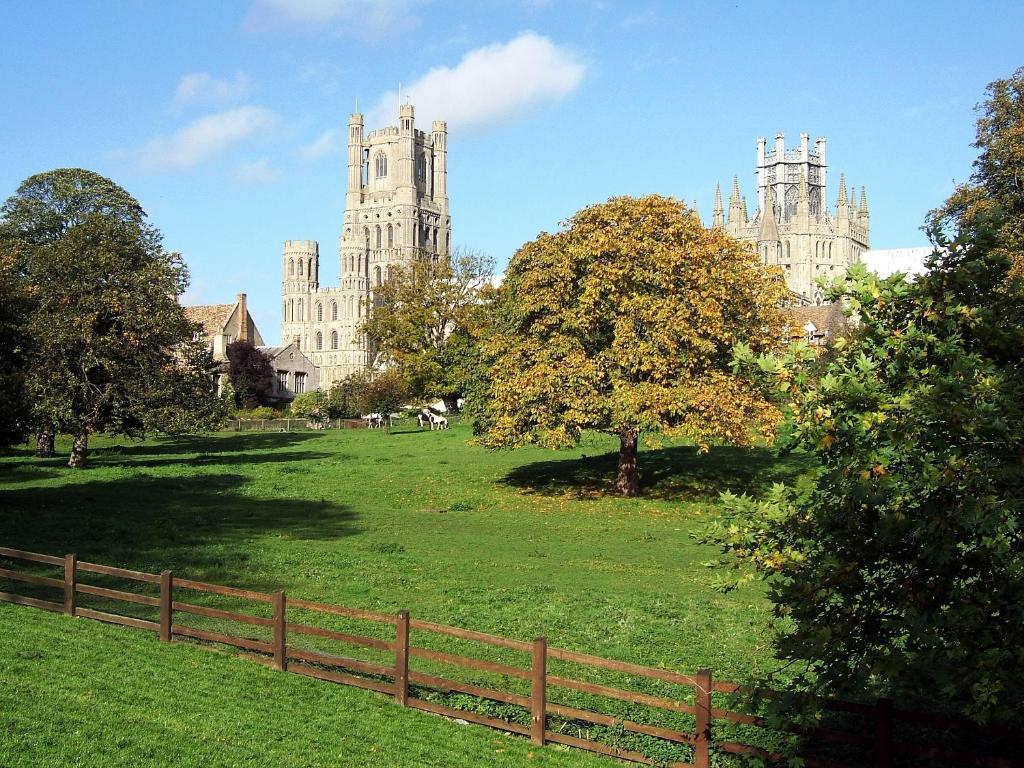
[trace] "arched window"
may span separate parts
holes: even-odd
[[[294,259],[290,259],[289,262],[288,271],[288,275],[293,277],[294,273],[294,267],[295,269]]]
[[[297,318],[300,322],[304,320],[303,299],[300,298],[298,301],[298,318]]]
[[[309,258],[307,266],[307,276],[310,278],[314,277],[313,272],[313,260]]]
[[[376,286],[380,286],[382,283],[381,269],[379,265],[374,268],[375,284]]]
[[[831,240],[828,244],[828,258],[831,259],[832,257],[832,244]]]
[[[379,249],[382,247],[382,231],[380,225],[376,225],[376,248]]]
[[[364,237],[365,243],[364,252],[368,253],[370,249],[370,231],[369,227],[364,227]]]
[[[364,187],[368,184],[369,178],[369,149],[364,149],[362,154],[361,173],[361,183]]]
[[[322,333],[318,331],[315,336],[315,349],[318,351],[322,350],[323,346],[323,338]]]
[[[433,229],[433,246],[436,253],[437,247],[437,235],[438,231],[436,227],[434,228]]]
[[[338,333],[336,330],[331,332],[331,350],[338,350]]]
[[[301,259],[298,262],[298,275],[302,277],[303,271],[303,263]]]
[[[294,300],[290,299],[288,302],[288,321],[294,321],[295,318],[294,313]]]
[[[790,243],[787,239],[785,246],[786,249],[785,254],[787,261],[791,261],[791,254]]]
[[[387,248],[394,248],[394,233],[392,224],[389,223],[387,226]]]
[[[363,310],[362,301],[357,299],[356,308],[357,317],[362,317],[362,308]]]
[[[332,301],[331,306],[331,320],[335,322],[338,318],[338,309],[336,301]]]
[[[417,177],[418,181],[424,181],[426,177],[426,158],[424,154],[420,154],[417,161]]]
[[[354,297],[350,296],[347,302],[347,317],[355,317],[354,308]]]
[[[315,315],[317,321],[322,323],[323,319],[323,306],[321,302],[317,302],[316,306]]]
[[[287,307],[287,302],[283,302],[283,320],[286,321],[288,320]]]
[[[382,150],[375,155],[375,175],[379,178],[387,176],[387,156]]]

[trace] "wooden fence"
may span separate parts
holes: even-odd
[[[0,590],[1,601],[153,631],[165,643],[183,637],[238,648],[277,669],[333,682],[356,686],[392,696],[397,704],[518,734],[541,746],[549,741],[643,764],[710,768],[712,752],[758,757],[770,762],[781,757],[762,747],[727,739],[723,723],[768,730],[767,722],[760,716],[715,705],[714,695],[729,704],[741,686],[713,679],[711,670],[702,669],[692,675],[550,647],[543,636],[529,642],[412,618],[404,609],[393,615],[287,597],[283,591],[264,593],[177,577],[169,571],[153,574],[78,560],[75,554],[56,556],[0,547],[0,559],[25,561],[64,570],[62,578],[0,568],[0,579],[30,584],[59,593],[54,601]],[[890,699],[870,704],[840,701],[822,702],[826,709],[860,719],[845,729],[819,728],[805,734],[820,742],[836,742],[862,750],[859,765],[887,768],[897,765],[967,765],[988,768],[1022,768],[1022,759],[984,755],[972,746],[977,743],[1016,745],[1016,756],[1024,737],[1017,729],[977,726],[969,721],[895,709]],[[670,727],[552,701],[553,690],[586,694],[597,700],[611,699],[689,718],[693,728]],[[672,698],[552,674],[551,661],[570,663],[682,687],[688,694]],[[530,663],[518,666],[410,644],[410,630],[520,652]],[[689,749],[690,762],[655,757],[592,737],[595,725]],[[529,694],[472,684],[410,668],[412,658],[522,681]],[[431,693],[457,693],[514,706],[523,717],[502,719],[422,697]],[[384,628],[389,639],[339,631],[289,619],[289,610],[361,621]],[[303,649],[288,639],[296,636],[326,639],[388,655],[385,663]],[[262,640],[176,623],[176,615],[185,614],[261,628],[268,638]],[[263,604],[266,616],[219,609],[182,600],[189,591]],[[157,621],[79,606],[80,594],[154,609]],[[83,583],[83,574],[150,585],[156,595]],[[918,728],[954,748],[916,743],[896,737],[897,728]],[[853,768],[855,763],[817,756],[804,756],[807,768]],[[555,723],[579,725],[576,737]]]

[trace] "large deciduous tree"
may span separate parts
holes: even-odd
[[[1016,86],[994,83],[978,129],[985,140],[970,207],[963,207],[965,190],[960,188],[930,221],[937,245],[928,273],[909,283],[900,274],[882,281],[857,265],[831,295],[844,298],[859,318],[859,332],[838,347],[821,377],[803,379],[799,363],[760,363],[777,385],[790,386],[795,410],[794,444],[816,455],[824,470],[813,480],[793,488],[776,488],[767,500],[727,497],[728,513],[708,536],[738,558],[741,580],[758,574],[769,582],[778,617],[776,647],[779,658],[802,672],[789,682],[799,691],[830,695],[897,695],[950,701],[979,721],[998,717],[1017,722],[1024,711],[1024,660],[1018,635],[1024,623],[1024,357],[1024,297],[1013,276],[1024,255],[1013,220],[1013,191],[1024,174],[1024,157],[1012,153],[989,168],[992,147],[1020,146],[1024,133],[1019,71]],[[1016,109],[1006,110],[1007,88],[1016,92]]]
[[[29,341],[25,384],[32,403],[32,422],[38,433],[41,452],[51,452],[55,431],[67,431],[74,437],[70,466],[84,466],[90,434],[100,431],[136,435],[160,421],[154,410],[168,405],[175,390],[167,373],[178,364],[177,347],[191,338],[195,330],[176,301],[187,284],[188,274],[179,256],[164,249],[159,231],[147,223],[141,206],[126,191],[104,177],[84,169],[60,169],[28,178],[4,204],[0,226],[0,252],[14,255],[16,275],[30,298],[24,325]],[[192,393],[212,400],[212,382],[208,386],[188,387]],[[179,405],[201,407],[202,401]]]
[[[493,259],[480,253],[457,250],[452,256],[414,261],[407,266],[391,270],[387,280],[374,290],[374,304],[360,331],[373,341],[380,364],[399,368],[410,384],[412,396],[424,399],[442,399],[449,410],[454,410],[458,400],[465,392],[468,373],[475,350],[475,332],[480,322],[481,307],[494,267]]]
[[[580,211],[556,234],[542,234],[515,253],[493,310],[493,324],[482,346],[489,373],[483,416],[479,422],[482,443],[493,448],[534,442],[551,448],[575,444],[584,429],[607,431],[620,438],[618,488],[625,496],[638,493],[637,444],[641,432],[690,438],[705,450],[713,440],[747,445],[759,435],[770,435],[780,419],[777,409],[732,369],[733,348],[741,342],[763,352],[779,342],[782,322],[777,307],[786,290],[780,276],[762,266],[756,254],[719,230],[707,230],[680,201],[652,195],[643,198],[618,197]]]

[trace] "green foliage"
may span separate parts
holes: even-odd
[[[360,402],[360,410],[364,413],[381,413],[386,419],[391,414],[397,411],[408,402],[411,396],[411,389],[410,384],[401,371],[394,369],[388,369],[373,376],[367,384],[362,394]]]
[[[229,414],[225,399],[216,397],[214,381],[219,366],[213,359],[211,350],[205,341],[188,340],[178,345],[174,361],[165,367],[161,376],[147,394],[145,425],[147,429],[153,429],[171,434],[186,434],[221,429]]]
[[[260,405],[265,405],[273,389],[275,378],[274,370],[268,357],[250,342],[240,340],[228,344],[225,350],[229,365],[228,377],[233,389],[237,406],[244,409],[252,409]]]
[[[779,618],[777,648],[780,658],[804,666],[798,685],[805,690],[843,694],[888,693],[955,700],[965,713],[980,719],[1022,710],[1024,703],[1024,659],[1015,635],[1024,621],[1024,543],[1021,532],[1021,500],[1024,489],[1024,362],[1020,340],[1024,332],[1024,298],[1004,290],[1011,264],[978,219],[969,238],[945,244],[930,273],[911,284],[900,275],[881,281],[858,264],[832,293],[843,296],[860,319],[860,332],[853,342],[838,342],[836,356],[818,380],[802,380],[800,360],[762,364],[762,370],[792,394],[795,409],[794,444],[815,454],[824,469],[815,482],[776,488],[765,501],[725,496],[726,513],[709,534],[770,583]]]
[[[241,419],[264,420],[276,419],[281,417],[281,413],[268,406],[259,406],[249,409],[239,409],[236,413],[236,418]]]
[[[779,275],[763,267],[755,253],[718,230],[706,230],[681,202],[653,195],[639,199],[620,197],[579,211],[559,234],[543,234],[516,252],[496,300],[493,327],[484,340],[483,353],[489,371],[485,394],[477,393],[483,412],[479,421],[483,443],[494,448],[532,443],[554,448],[575,444],[587,428],[618,433],[622,442],[619,489],[628,495],[636,492],[635,446],[638,432],[686,437],[705,448],[715,440],[747,445],[759,434],[770,434],[779,420],[778,411],[730,367],[733,346],[745,342],[761,352],[778,343],[782,323],[776,306],[785,289]]]
[[[304,418],[318,422],[324,422],[328,419],[327,402],[327,395],[320,391],[312,391],[298,394],[291,403],[288,415],[300,418]]]
[[[31,429],[31,406],[26,389],[30,343],[25,320],[31,309],[30,293],[27,286],[18,273],[18,259],[13,249],[0,246],[0,394],[0,448],[25,440]]]
[[[351,374],[333,385],[327,394],[327,400],[326,407],[329,418],[333,419],[340,418],[347,419],[358,418],[362,411],[361,405],[370,379],[369,371],[361,371]]]
[[[428,401],[442,399],[451,410],[466,390],[468,369],[474,358],[478,328],[484,319],[483,314],[494,264],[491,258],[479,253],[457,250],[450,258],[426,259],[392,270],[386,282],[374,290],[375,303],[360,330],[373,340],[380,361],[401,371],[409,386],[411,396]]]

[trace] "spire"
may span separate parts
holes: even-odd
[[[775,214],[775,204],[773,188],[769,185],[765,191],[765,200],[763,208],[760,218],[760,229],[758,239],[759,242],[778,242],[779,236]]]
[[[840,174],[840,179],[839,190],[837,202],[837,206],[844,206],[848,203],[846,182],[844,174]]]
[[[802,168],[801,170],[798,192],[798,202],[805,201],[809,201],[809,196],[806,176]]]
[[[712,226],[716,228],[720,228],[724,226],[724,212],[720,186],[721,185],[716,183],[715,201],[714,205]]]
[[[738,181],[738,176],[734,176],[732,191],[730,197],[728,219],[728,223],[731,228],[737,228],[745,223],[746,219],[743,208],[741,206],[741,200]]]
[[[862,186],[861,191],[859,208],[861,217],[866,219],[869,215],[868,210],[868,205],[866,195],[866,190],[864,186]]]
[[[741,208],[741,213],[742,221],[745,225],[749,221],[747,201],[745,195],[742,199]]]
[[[691,206],[691,212],[698,222],[702,224],[702,221],[698,210],[697,203],[697,199],[693,199]]]

